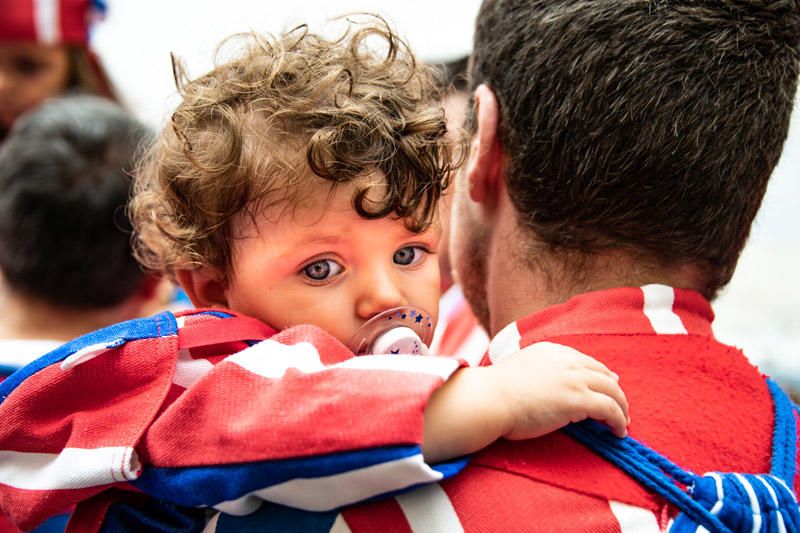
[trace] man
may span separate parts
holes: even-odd
[[[768,472],[772,455],[773,404],[763,378],[738,350],[717,343],[711,330],[711,300],[730,279],[786,137],[800,64],[800,5],[795,1],[646,2],[625,0],[485,0],[478,17],[471,69],[474,105],[471,148],[454,205],[454,260],[465,294],[493,338],[487,364],[522,346],[544,341],[568,345],[600,359],[618,374],[631,406],[630,434],[690,471]],[[315,527],[340,531],[657,531],[666,529],[676,510],[561,432],[534,441],[498,443],[474,457],[462,476],[384,501],[316,518]],[[246,520],[310,526],[308,515],[282,514],[267,506]],[[236,521],[223,515],[216,524],[218,532]]]
[[[75,96],[52,100],[26,115],[17,124],[0,150],[0,298],[3,310],[0,320],[0,381],[15,370],[73,338],[99,328],[141,315],[146,305],[153,305],[156,280],[141,271],[131,253],[130,224],[124,214],[130,187],[129,171],[139,145],[149,137],[147,130],[119,106],[98,97]]]

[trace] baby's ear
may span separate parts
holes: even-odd
[[[221,280],[219,273],[209,268],[199,268],[201,269],[183,270],[176,270],[175,275],[178,282],[186,293],[195,307],[228,307],[225,288],[225,284]]]

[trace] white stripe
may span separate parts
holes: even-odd
[[[446,379],[459,367],[458,361],[447,357],[425,357],[410,355],[371,355],[355,357],[327,367],[323,365],[316,349],[312,344],[305,342],[289,345],[270,340],[266,340],[229,357],[224,361],[234,363],[256,374],[269,378],[276,379],[282,377],[288,369],[295,369],[305,373],[312,373],[343,368],[357,370],[384,370],[435,375]]]
[[[175,384],[185,388],[189,388],[211,370],[214,366],[211,362],[206,359],[193,359],[187,349],[180,349],[178,355],[175,371],[172,380]]]
[[[178,316],[180,317],[175,317],[176,325],[178,329],[185,327],[185,324],[186,316]]]
[[[706,475],[714,479],[716,487],[717,493],[717,501],[709,512],[713,515],[717,514],[722,510],[724,503],[724,490],[723,483],[721,478],[718,474],[711,472],[713,473],[707,473]]]
[[[338,514],[332,526],[331,525],[330,533],[351,533],[351,530],[344,519],[343,514]]]
[[[118,346],[119,338],[118,340],[90,345],[76,351],[61,361],[60,368],[63,371],[67,371],[79,365],[95,358],[116,346]]]
[[[619,523],[621,533],[648,533],[646,532],[660,533],[661,530],[657,519],[655,515],[651,510],[611,500],[609,500],[609,507]]]
[[[216,533],[218,521],[219,521],[220,515],[219,513],[216,513],[207,523],[205,527],[201,533]]]
[[[675,297],[674,289],[668,286],[651,284],[641,287],[644,297],[644,306],[643,311],[649,320],[654,330],[657,334],[688,334],[680,318],[673,310],[674,299]]]
[[[453,355],[457,358],[464,359],[471,366],[475,366],[479,365],[489,345],[489,340],[485,331],[479,326],[475,326],[467,338],[461,344]]]
[[[520,350],[520,346],[521,336],[516,322],[512,322],[501,330],[492,340],[489,346],[489,358],[493,363],[497,363],[502,359]]]
[[[443,475],[432,469],[425,463],[421,454],[329,476],[309,478],[298,478],[253,492],[237,499],[218,503],[212,507],[225,513],[239,516],[253,513],[264,500],[310,511],[325,511],[366,499],[372,496],[398,490],[421,483],[428,483],[442,479]]]
[[[40,453],[30,453],[4,450],[0,451],[0,483],[19,489],[34,490],[78,489],[137,479],[141,469],[135,450],[130,447],[106,447],[93,449],[73,448],[65,448],[60,454]]]
[[[334,365],[328,368],[342,368],[364,370],[384,370],[425,374],[438,376],[445,380],[459,367],[459,362],[451,357],[433,356],[420,356],[401,354],[395,355],[372,355],[355,357]]]
[[[442,532],[455,533],[464,531],[457,514],[449,498],[439,484],[432,484],[402,495],[397,496],[396,500],[405,515],[411,529],[415,533]]]
[[[772,476],[773,479],[785,488],[786,491],[791,494],[794,494],[794,490],[788,487],[784,480],[778,477],[774,476]]]
[[[34,15],[37,37],[38,41],[44,44],[57,44],[60,40],[61,36],[58,4],[60,0],[34,0]]]
[[[744,488],[749,497],[753,519],[753,524],[752,533],[756,533],[760,530],[762,521],[760,505],[759,504],[755,492],[747,479],[735,472],[734,475]]]
[[[281,378],[289,368],[297,369],[305,373],[317,372],[324,369],[317,351],[313,345],[307,342],[303,342],[292,345],[283,344],[272,340],[265,340],[257,344],[228,357],[224,362],[230,362],[238,365],[253,373],[269,378]]]
[[[757,478],[766,488],[769,493],[776,508],[780,507],[780,505],[776,494],[774,490],[761,476],[757,476]],[[786,529],[784,521],[781,513],[777,513],[778,523],[778,529],[779,533],[786,533]]]

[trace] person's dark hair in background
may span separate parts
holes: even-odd
[[[131,179],[127,173],[132,167],[135,154],[148,135],[147,130],[119,106],[98,97],[77,96],[52,100],[19,120],[0,149],[0,266],[5,291],[25,300],[73,312],[90,312],[119,306],[138,293],[148,281],[130,252],[130,224],[125,213]]]
[[[469,56],[467,55],[436,65],[440,72],[440,78],[444,90],[448,92],[461,92],[465,93],[469,92],[468,73]]]
[[[797,0],[763,2],[736,0],[713,2],[577,2],[573,0],[504,0],[484,2],[477,19],[471,78],[472,88],[485,83],[495,92],[500,108],[502,146],[509,160],[507,186],[522,223],[546,250],[564,258],[564,265],[581,271],[594,252],[616,249],[639,255],[655,267],[693,263],[701,269],[704,296],[712,298],[730,279],[786,137],[798,76],[800,21]]]

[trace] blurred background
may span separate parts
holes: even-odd
[[[125,105],[151,126],[159,126],[177,102],[169,56],[171,51],[184,60],[193,77],[211,68],[213,51],[220,40],[231,33],[243,31],[278,32],[305,21],[318,28],[330,17],[357,11],[377,12],[386,17],[425,61],[443,62],[469,53],[475,16],[480,0],[438,1],[407,0],[403,2],[301,0],[292,5],[282,2],[247,0],[229,0],[224,3],[211,0],[109,0],[107,17],[95,29],[92,41]],[[796,390],[800,390],[800,109],[796,109],[783,157],[772,178],[766,198],[732,282],[715,304],[717,336],[723,341],[742,348],[763,371],[774,375]]]

